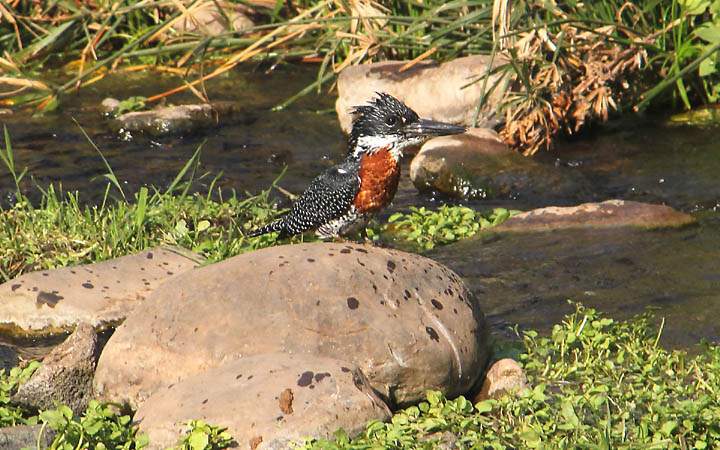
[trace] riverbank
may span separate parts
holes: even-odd
[[[522,332],[522,341],[507,346],[496,341],[494,359],[511,356],[520,362],[528,378],[529,389],[520,393],[508,393],[497,398],[475,402],[465,397],[446,399],[438,392],[428,392],[426,401],[397,412],[389,423],[371,422],[360,436],[351,440],[341,430],[333,441],[316,441],[306,444],[308,449],[435,448],[444,444],[447,448],[586,448],[714,448],[720,441],[720,431],[717,426],[720,415],[720,380],[716,375],[720,365],[720,347],[706,344],[698,355],[692,356],[683,351],[667,351],[657,344],[663,329],[647,316],[627,321],[617,321],[578,305],[576,311],[554,326],[550,336],[528,331]],[[0,376],[0,422],[4,425],[44,423],[45,434],[54,435],[50,448],[103,445],[107,448],[140,449],[146,444],[147,438],[137,434],[128,417],[107,406],[92,401],[84,415],[75,419],[66,407],[30,415],[7,404],[9,393],[38,367],[34,364]],[[230,442],[229,435],[202,422],[193,422],[180,449],[224,449]]]

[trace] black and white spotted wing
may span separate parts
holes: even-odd
[[[290,236],[317,229],[327,229],[328,224],[336,223],[346,217],[352,216],[353,202],[360,187],[359,164],[358,160],[350,159],[342,164],[332,167],[313,180],[309,186],[293,205],[291,211],[286,215],[266,226],[254,231],[249,235],[254,236],[266,233],[276,231],[282,236]],[[324,231],[323,234],[331,234]]]

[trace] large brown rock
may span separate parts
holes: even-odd
[[[167,279],[198,266],[202,261],[201,257],[181,249],[160,247],[136,254],[94,264],[28,273],[0,285],[0,329],[15,336],[24,337],[42,336],[72,331],[78,323],[87,323],[99,330],[118,325],[134,307],[142,302],[148,294]]]
[[[359,434],[370,420],[387,420],[390,416],[390,410],[373,391],[363,373],[354,365],[333,359],[307,355],[268,354],[242,358],[169,386],[161,388],[143,404],[134,417],[141,431],[150,437],[150,449],[164,449],[176,444],[183,433],[188,421],[200,419],[208,423],[225,427],[241,449],[282,449],[291,448],[292,443],[303,443],[306,438],[328,438],[341,427],[351,435]]]
[[[464,392],[472,385],[487,360],[486,324],[480,307],[458,276],[443,266],[421,256],[371,246],[352,244],[315,243],[274,247],[245,254],[189,273],[160,288],[117,329],[101,355],[95,379],[96,392],[106,399],[138,406],[161,387],[245,356],[274,352],[314,354],[348,361],[359,366],[368,377],[374,389],[391,402],[404,404],[422,399],[427,389],[438,389],[451,396]]]
[[[98,337],[92,326],[85,324],[80,324],[73,333],[61,344],[56,347],[43,359],[43,363],[31,377],[28,381],[22,384],[10,399],[12,403],[34,411],[54,408],[59,403],[66,405],[72,409],[75,414],[80,414],[85,410],[92,395],[92,384],[97,358],[99,354]]]
[[[492,130],[475,128],[462,135],[441,137],[427,141],[413,159],[410,168],[410,178],[418,190],[439,192],[449,196],[464,199],[514,199],[523,200],[572,199],[585,196],[590,191],[589,184],[582,176],[569,170],[541,163],[510,150]]]
[[[522,213],[512,217],[495,229],[495,231],[510,231],[527,232],[574,228],[601,228],[623,226],[634,226],[642,228],[663,228],[684,226],[695,222],[693,216],[678,211],[668,206],[621,200],[610,200],[599,203],[587,203],[571,207],[546,207]]]
[[[485,103],[480,112],[479,123],[487,126],[496,123],[495,115],[497,107],[505,96],[507,80],[502,70],[491,76],[485,84],[483,80],[471,83],[491,70],[491,56],[475,55],[456,59],[442,64],[432,61],[422,61],[406,71],[400,71],[408,61],[389,61],[352,66],[343,70],[338,77],[338,98],[336,102],[336,109],[342,130],[348,134],[351,126],[351,107],[363,104],[375,96],[375,92],[386,92],[400,99],[417,112],[420,116],[437,120],[471,126],[474,120],[477,106],[485,93]],[[493,68],[505,63],[497,56],[493,64]]]

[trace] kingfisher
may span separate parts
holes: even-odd
[[[314,230],[321,239],[330,239],[356,232],[366,225],[370,218],[389,204],[396,193],[400,176],[400,160],[405,148],[421,144],[432,137],[464,133],[466,127],[420,118],[418,114],[398,99],[386,93],[376,93],[376,97],[364,105],[354,107],[351,111],[353,117],[351,131],[348,142],[348,154],[344,162],[330,168],[313,180],[300,197],[296,200],[287,214],[260,228],[249,233],[250,237],[278,231],[280,238],[293,236]]]

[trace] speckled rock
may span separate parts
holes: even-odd
[[[489,127],[496,123],[495,112],[507,89],[506,74],[502,71],[491,75],[487,83],[482,82],[471,83],[487,72],[492,59],[485,55],[476,55],[456,59],[442,64],[428,60],[419,63],[405,71],[400,71],[408,61],[389,61],[351,66],[343,70],[338,77],[338,98],[336,102],[336,110],[342,130],[348,134],[351,124],[351,107],[363,104],[380,92],[386,92],[400,99],[413,109],[422,117],[469,126],[473,124],[477,106],[481,97],[486,93],[484,106],[480,112],[479,123]],[[503,64],[502,58],[495,57],[494,66]]]
[[[589,183],[580,175],[570,170],[540,163],[508,149],[491,129],[472,129],[464,135],[441,137],[429,141],[423,145],[419,153],[413,158],[410,168],[410,178],[419,191],[435,191],[450,196],[463,199],[509,199],[530,200],[539,199],[544,202],[549,199],[568,198],[572,199],[586,195],[590,190]]]
[[[0,330],[19,337],[43,336],[72,331],[78,323],[87,323],[99,329],[118,325],[134,307],[142,302],[150,292],[170,277],[198,266],[202,261],[201,257],[185,250],[172,248],[156,248],[136,254],[94,264],[28,273],[0,285]]]
[[[43,360],[42,364],[27,382],[23,383],[11,397],[11,403],[34,411],[53,408],[59,403],[69,406],[75,414],[80,414],[85,410],[92,395],[92,382],[99,350],[97,335],[92,326],[85,324],[80,324],[76,329],[64,342],[53,349]]]
[[[572,207],[546,207],[522,213],[512,217],[495,229],[495,231],[510,231],[527,232],[574,228],[601,228],[623,226],[633,226],[652,229],[684,226],[695,222],[693,216],[678,211],[668,206],[621,200],[609,200],[599,203],[587,203]]]
[[[528,389],[528,381],[524,371],[520,365],[514,359],[506,358],[493,363],[489,369],[484,380],[480,391],[473,401],[477,402],[493,398],[498,398],[506,393],[515,392],[519,392]]]
[[[177,33],[197,33],[209,36],[216,36],[231,31],[242,31],[254,26],[253,21],[246,15],[251,11],[248,7],[242,4],[237,4],[222,0],[218,1],[210,1],[190,2],[187,15],[186,13],[173,22],[171,28]]]
[[[178,105],[161,107],[147,111],[129,112],[121,115],[110,121],[110,127],[117,133],[127,139],[137,134],[153,137],[159,137],[173,135],[189,134],[205,128],[215,127],[228,121],[241,112],[239,106],[230,102],[216,102],[211,104],[198,104]]]
[[[479,375],[487,359],[486,324],[481,309],[460,278],[445,267],[421,256],[370,246],[351,244],[315,243],[274,247],[244,254],[189,273],[155,291],[151,299],[136,310],[112,336],[101,355],[95,379],[96,392],[105,399],[128,403],[135,408],[161,387],[244,356],[273,352],[301,353],[332,357],[357,364],[367,376],[375,390],[391,403],[405,404],[422,399],[427,389],[439,389],[451,396],[465,392]]]
[[[182,435],[189,420],[200,419],[226,428],[241,449],[288,449],[294,443],[301,443],[309,437],[328,438],[341,427],[351,435],[359,434],[370,420],[387,420],[390,416],[390,410],[373,391],[363,373],[354,365],[333,359],[307,355],[267,354],[239,359],[172,385],[160,389],[144,403],[133,418],[139,425],[140,431],[148,434],[152,449],[165,449],[175,444]]]
[[[19,426],[4,427],[0,428],[0,450],[16,450],[26,448],[41,448],[49,448],[55,436],[55,432],[51,429],[42,425],[17,425]],[[38,437],[42,430],[42,436]]]

